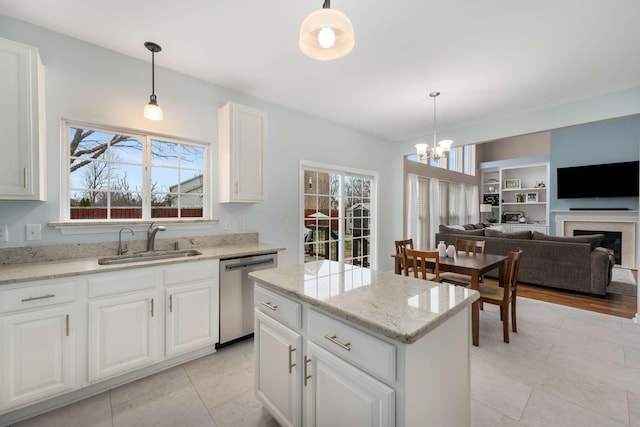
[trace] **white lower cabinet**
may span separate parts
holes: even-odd
[[[311,342],[307,342],[305,362],[306,366],[305,389],[305,426],[369,426],[374,427],[393,426],[395,418],[395,394],[394,390],[357,368]]]
[[[214,307],[218,298],[211,280],[184,285],[168,287],[165,291],[166,296],[165,301],[166,306],[165,311],[166,338],[165,343],[165,356],[171,356],[183,353],[207,345],[214,345],[217,340],[217,319],[213,317],[217,311]]]
[[[301,322],[302,311],[301,304],[256,285],[254,297],[255,308],[256,394],[267,410],[284,426],[395,426],[395,390],[368,372],[384,377],[391,370],[390,378],[395,378],[395,347],[363,332],[313,310],[306,309],[308,322]],[[361,349],[382,351],[381,364],[371,364],[367,358],[358,356]],[[334,332],[318,335],[325,325],[335,325]],[[324,340],[328,343],[327,350],[316,344],[316,340]],[[339,343],[342,336],[348,336],[351,342]],[[339,355],[350,354],[345,357],[340,357],[331,352],[334,345]],[[354,353],[357,360],[352,360]]]
[[[88,330],[88,377],[90,382],[103,379],[154,363],[158,358],[156,339],[158,323],[156,304],[156,292],[153,290],[134,294],[104,299],[90,302],[88,313],[89,317]]]
[[[2,361],[2,372],[0,408],[8,408],[71,390],[75,387],[75,349],[74,332],[71,323],[76,317],[71,303],[58,307],[41,309],[0,317],[0,326],[2,341],[2,353],[0,357]]]
[[[76,289],[78,280],[74,279],[47,280],[3,286],[0,290],[0,413],[28,403],[64,393],[77,387],[76,364],[76,330],[77,320]]]
[[[277,321],[256,310],[255,339],[254,343],[257,353],[256,362],[256,393],[259,398],[268,408],[281,425],[288,426],[301,426],[301,418],[301,362],[302,336]]]
[[[133,268],[58,279],[19,283],[0,287],[0,424],[14,416],[18,419],[29,413],[32,404],[45,404],[47,409],[69,402],[67,393],[71,391],[81,398],[83,388],[90,386],[93,394],[102,387],[106,389],[138,377],[141,369],[147,374],[214,352],[219,334],[219,261],[215,259]],[[42,406],[33,413],[43,410]]]

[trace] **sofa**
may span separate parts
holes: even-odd
[[[526,231],[511,233],[507,233],[486,224],[470,224],[456,227],[441,225],[436,236],[436,244],[443,240],[446,245],[455,244],[456,239],[485,240],[485,252],[490,254],[505,255],[519,248],[523,249],[518,277],[518,282],[545,286],[601,296],[606,295],[606,289],[611,279],[611,273],[614,263],[613,255],[609,249],[598,247],[604,238],[602,234],[569,237],[551,236],[542,233]],[[487,275],[491,277],[497,277],[497,270]]]

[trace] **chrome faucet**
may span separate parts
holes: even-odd
[[[128,248],[126,242],[124,246],[122,244],[122,239],[121,235],[123,230],[127,230],[133,235],[135,235],[134,231],[131,228],[127,227],[122,227],[119,232],[119,236],[117,252],[118,255],[122,255],[127,253],[128,252]]]
[[[167,227],[163,226],[158,226],[154,229],[153,227],[154,223],[151,223],[147,231],[147,252],[156,250],[154,248],[155,238],[158,231],[165,231]]]

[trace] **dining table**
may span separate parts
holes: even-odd
[[[455,253],[454,257],[439,257],[439,266],[440,272],[452,272],[467,275],[471,277],[471,283],[470,288],[477,291],[479,290],[480,278],[485,274],[497,268],[499,273],[499,286],[504,286],[506,267],[509,256],[480,253],[474,254],[461,251]],[[472,321],[472,342],[474,346],[479,346],[479,301],[475,301],[472,305],[471,313]],[[401,254],[395,254],[394,270],[396,274],[403,274],[403,258]],[[435,263],[427,261],[427,266],[433,268]]]

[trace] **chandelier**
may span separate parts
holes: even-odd
[[[440,94],[440,92],[434,91],[428,95],[433,98],[434,113],[433,118],[433,146],[430,150],[428,144],[424,143],[416,144],[415,147],[420,161],[424,161],[430,158],[437,161],[446,156],[446,155],[450,150],[453,140],[445,140],[437,141],[436,111],[436,99]]]

